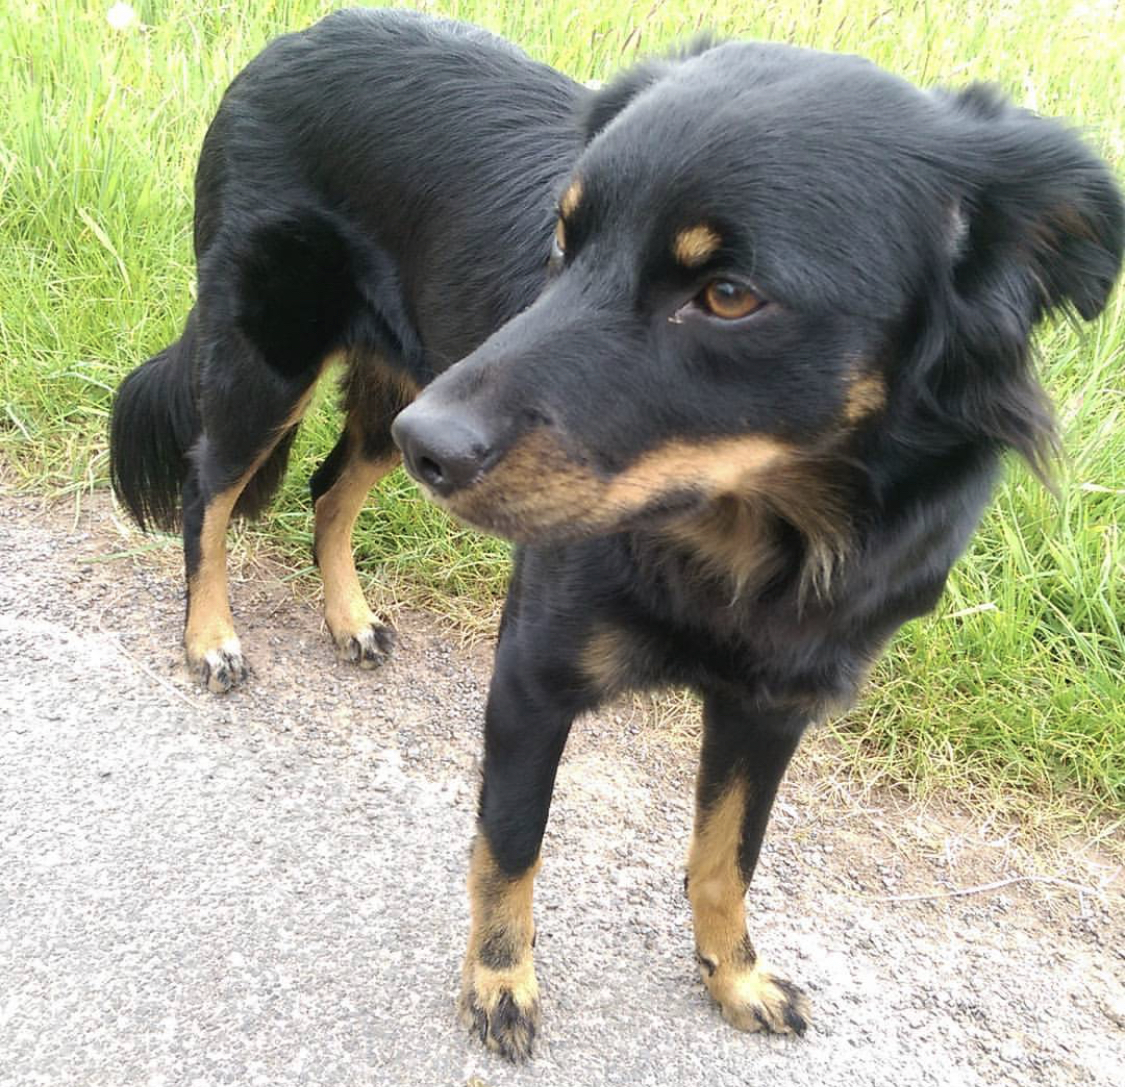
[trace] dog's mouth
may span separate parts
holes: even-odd
[[[549,428],[539,428],[524,435],[501,457],[462,487],[443,495],[419,481],[429,497],[458,518],[483,531],[523,544],[563,543],[618,532],[680,516],[718,496],[753,486],[756,479],[789,451],[784,444],[765,436],[753,435],[695,440],[677,439],[648,450],[619,472],[607,473],[595,468],[590,457],[568,450]]]

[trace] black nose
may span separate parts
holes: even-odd
[[[471,483],[486,465],[490,451],[489,442],[473,423],[462,416],[433,411],[423,404],[414,404],[399,413],[391,427],[392,436],[402,453],[406,469],[416,479],[438,494],[446,496]]]

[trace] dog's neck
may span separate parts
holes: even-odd
[[[653,535],[665,546],[679,552],[700,578],[721,582],[733,602],[756,599],[766,588],[779,588],[783,582],[794,582],[800,599],[829,597],[834,577],[854,550],[856,527],[854,523],[858,482],[850,480],[839,468],[811,459],[792,462],[771,475],[767,483],[758,482],[745,493],[722,495],[688,516],[672,520]]]

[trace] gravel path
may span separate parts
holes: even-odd
[[[460,651],[429,616],[403,612],[399,656],[380,673],[359,673],[335,661],[315,610],[262,568],[234,581],[235,609],[255,674],[249,687],[219,699],[193,687],[179,663],[180,587],[174,546],[113,558],[145,542],[121,532],[104,497],[89,501],[80,515],[0,493],[0,1085],[67,1087],[322,1085],[733,1085],[1118,1084],[1125,1061],[1124,921],[1120,880],[1090,897],[1046,883],[1013,884],[996,893],[890,903],[893,894],[932,893],[1029,871],[1035,860],[989,840],[989,830],[884,799],[857,798],[824,777],[832,755],[814,738],[785,787],[750,901],[754,938],[765,956],[811,992],[817,1018],[804,1041],[738,1035],[723,1024],[695,974],[681,872],[691,813],[692,748],[627,705],[579,725],[561,773],[536,899],[546,1032],[534,1063],[516,1070],[463,1038],[452,1008],[468,914],[463,887],[475,799],[480,721],[488,670],[487,649]]]

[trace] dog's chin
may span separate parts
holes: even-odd
[[[519,545],[560,545],[612,534],[619,529],[612,521],[576,518],[561,511],[557,512],[540,508],[533,514],[509,506],[475,502],[468,499],[452,500],[428,492],[427,497],[460,522],[471,528]]]
[[[451,513],[460,521],[471,528],[522,546],[558,546],[613,534],[616,530],[613,525],[577,524],[570,522],[533,523],[517,517],[501,515],[490,516],[477,513],[468,516],[450,508]]]
[[[499,501],[482,501],[469,490],[450,497],[443,497],[422,486],[429,499],[468,527],[525,546],[559,546],[659,526],[680,518],[703,505],[705,500],[697,493],[668,496],[639,510],[575,510],[566,504],[552,505],[549,488],[535,497],[533,509],[520,500],[526,496],[507,496]]]

